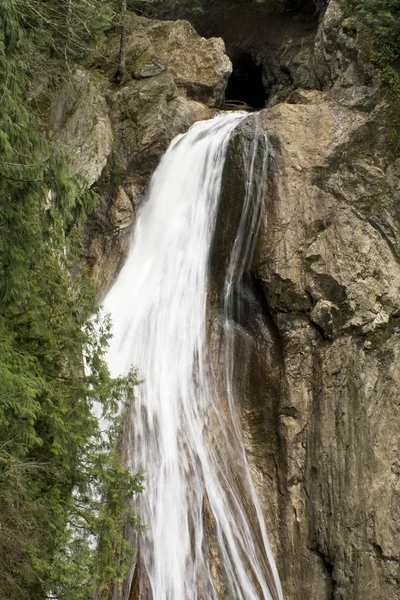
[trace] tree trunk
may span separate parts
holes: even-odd
[[[121,0],[120,11],[120,17],[121,21],[120,26],[120,47],[119,52],[118,67],[117,71],[115,75],[115,79],[118,83],[122,83],[125,77],[126,65],[126,35],[125,14],[127,10],[127,0]]]

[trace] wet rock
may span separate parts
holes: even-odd
[[[289,42],[295,29],[289,27],[273,57],[266,58],[258,47],[256,58],[265,62],[264,76],[273,93],[272,108],[262,111],[257,121],[270,140],[268,188],[265,209],[252,267],[246,278],[246,318],[233,325],[238,329],[235,382],[240,392],[242,421],[250,468],[261,500],[283,584],[285,600],[351,600],[398,600],[400,585],[400,509],[399,450],[400,408],[398,386],[400,379],[400,194],[399,159],[391,155],[387,142],[391,124],[390,107],[380,85],[379,75],[369,63],[360,43],[362,31],[359,21],[345,16],[337,1],[332,0],[317,29]],[[213,105],[219,105],[230,69],[221,41],[201,39],[186,22],[164,23],[134,17],[127,49],[127,79],[117,88],[111,81],[118,48],[115,39],[106,50],[101,68],[109,79],[80,70],[64,87],[56,104],[54,129],[71,153],[73,164],[90,185],[95,181],[103,201],[88,225],[88,257],[95,282],[102,291],[112,282],[125,256],[132,223],[150,177],[171,139],[199,119],[211,117]],[[250,118],[233,139],[225,171],[220,214],[212,261],[210,305],[218,297],[243,199],[242,150],[257,132]],[[220,332],[218,322],[219,304],[210,307],[211,353],[218,383]],[[214,557],[214,570],[218,571],[218,557]]]
[[[400,340],[399,336],[400,292],[398,186],[395,163],[375,123],[388,133],[392,124],[384,104],[372,114],[346,106],[331,92],[298,90],[288,102],[260,112],[261,123],[270,138],[269,175],[265,212],[252,269],[277,330],[263,364],[259,356],[249,358],[248,373],[257,373],[274,388],[275,399],[267,405],[260,385],[252,388],[250,405],[266,408],[272,423],[279,414],[278,438],[273,449],[279,492],[259,474],[266,519],[278,508],[279,537],[272,533],[286,599],[302,600],[312,593],[321,600],[374,597],[397,600],[399,587],[400,535],[397,518],[400,508],[399,482],[394,465],[399,448],[400,409],[397,383],[400,377]],[[250,457],[261,454],[266,441],[253,437],[245,437]],[[240,177],[232,166],[237,182],[230,190],[231,205],[240,202]],[[279,359],[271,382],[271,354]],[[244,415],[244,430],[248,429],[252,416]],[[256,462],[253,470],[263,472],[261,464]]]

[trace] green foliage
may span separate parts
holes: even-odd
[[[36,54],[40,51],[45,52],[47,57],[51,55],[68,59],[80,59],[86,56],[91,50],[94,44],[104,42],[104,32],[110,26],[113,16],[112,3],[106,0],[4,0],[8,3],[12,3],[19,17],[19,21],[26,35],[29,39],[32,51]]]
[[[134,495],[142,490],[142,478],[140,474],[133,476],[121,466],[120,454],[117,450],[117,442],[120,435],[123,414],[116,418],[117,403],[113,402],[109,403],[103,417],[108,426],[100,433],[97,420],[93,419],[94,430],[92,434],[81,447],[75,474],[73,495],[69,497],[67,508],[67,524],[49,572],[47,586],[59,600],[78,600],[91,598],[95,589],[98,599],[108,598],[110,583],[117,583],[124,580],[134,557],[134,551],[123,535],[127,528],[133,528],[140,532],[143,528],[131,504]],[[124,396],[131,399],[132,385],[136,385],[136,374],[132,372],[129,379],[118,382],[123,387],[117,391],[116,399],[126,387]]]
[[[393,119],[392,124],[392,128],[389,135],[389,142],[388,147],[393,159],[397,159],[400,155],[400,119],[398,116]]]
[[[218,1],[212,0],[128,0],[128,6],[131,10],[135,10],[148,16],[176,18],[203,15],[219,14],[223,11],[242,10],[253,5],[266,12],[277,11],[281,11],[287,9],[288,0],[220,0]]]
[[[400,98],[400,0],[353,0],[352,6],[362,17],[371,34],[372,41],[371,58],[379,67],[385,80],[395,92],[398,98]]]
[[[111,379],[103,356],[110,336],[110,324],[97,313],[92,317],[95,295],[84,275],[75,281],[71,276],[80,254],[80,242],[76,221],[94,207],[95,195],[84,190],[77,179],[72,176],[60,152],[41,132],[41,124],[27,100],[28,80],[36,66],[60,58],[70,60],[84,57],[91,40],[102,33],[109,4],[98,0],[87,1],[3,0],[0,6],[0,231],[0,596],[4,600],[39,600],[55,596],[60,600],[88,600],[96,587],[101,597],[110,584],[124,577],[132,559],[132,551],[122,535],[126,527],[141,528],[129,500],[142,489],[142,476],[132,476],[122,467],[116,447],[121,427],[118,406],[122,400],[131,401],[136,378],[133,372],[128,379]],[[107,433],[101,432],[99,420],[92,413],[96,409],[109,424]]]
[[[379,44],[381,49],[391,61],[400,59],[400,44],[399,40],[400,32],[400,0],[356,0],[356,6],[364,17],[366,22],[371,28],[375,39]]]

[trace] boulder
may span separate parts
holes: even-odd
[[[126,63],[127,77],[138,79],[154,77],[166,71],[170,74],[178,89],[178,93],[201,102],[211,107],[217,107],[223,104],[226,85],[232,69],[230,61],[225,52],[225,45],[221,38],[206,39],[198,35],[190,23],[184,20],[172,21],[160,21],[131,14],[127,23],[128,33],[126,48]],[[118,40],[112,39],[105,52],[103,66],[107,70],[116,66],[118,58]]]
[[[316,34],[314,50],[313,71],[323,90],[331,89],[331,95],[337,99],[341,104],[369,112],[375,107],[381,96],[380,86],[381,78],[379,71],[372,65],[369,59],[369,44],[365,43],[365,37],[364,26],[360,18],[355,15],[346,16],[343,4],[337,0],[330,0],[323,18],[320,23]]]
[[[87,260],[91,268],[93,280],[102,295],[115,278],[126,254],[133,220],[150,178],[160,159],[175,136],[184,132],[196,121],[213,116],[213,107],[221,104],[231,67],[230,61],[225,54],[223,40],[215,38],[207,40],[198,35],[187,21],[163,22],[132,15],[128,24],[126,58],[126,78],[117,86],[114,81],[119,47],[118,38],[112,38],[101,51],[91,70],[77,69],[63,85],[54,102],[52,114],[52,129],[69,154],[71,167],[82,176],[85,185],[95,185],[101,196],[100,206],[89,220],[87,227]]]
[[[61,143],[65,151],[69,154],[71,168],[82,177],[84,184],[90,187],[99,179],[111,153],[113,142],[113,135],[105,96],[106,82],[100,77],[79,67],[62,86],[54,104],[51,126],[54,134]]]

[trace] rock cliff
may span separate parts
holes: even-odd
[[[286,598],[292,600],[311,598],[343,600],[355,599],[398,600],[400,587],[400,485],[398,464],[400,419],[399,402],[400,356],[399,171],[399,160],[388,145],[392,123],[391,109],[376,73],[358,48],[357,21],[345,19],[338,5],[332,1],[316,34],[312,67],[324,90],[296,90],[285,101],[260,112],[256,119],[270,138],[269,184],[264,217],[250,280],[254,310],[246,331],[254,338],[245,383],[238,373],[244,404],[242,416],[249,458],[264,506]],[[233,206],[241,200],[241,179],[232,187],[228,180],[224,186]],[[256,135],[257,129],[251,117],[235,134],[243,139]],[[232,172],[240,173],[240,154],[235,149],[235,136],[231,143]],[[237,364],[242,356],[238,347]]]
[[[222,39],[202,39],[187,21],[163,22],[132,15],[129,23],[126,55],[127,75],[122,85],[113,84],[113,75],[117,69],[118,39],[112,38],[96,59],[91,70],[78,69],[62,87],[53,105],[52,130],[70,154],[72,168],[79,173],[89,187],[95,184],[102,200],[101,206],[89,220],[87,231],[88,247],[87,260],[91,267],[93,280],[101,292],[105,292],[116,276],[126,254],[129,235],[136,208],[142,197],[151,175],[170,142],[177,134],[184,133],[195,121],[210,118],[217,107],[221,105],[231,68]]]
[[[400,160],[389,144],[393,107],[381,85],[379,74],[366,59],[359,22],[354,18],[345,18],[336,0],[332,0],[318,26],[289,51],[283,52],[284,72],[290,74],[290,85],[282,85],[275,79],[269,102],[271,106],[245,121],[232,139],[223,192],[225,216],[220,217],[222,248],[234,234],[232,215],[241,201],[239,137],[244,144],[256,134],[255,119],[270,139],[268,194],[251,272],[247,278],[249,309],[245,328],[252,340],[246,371],[236,374],[243,398],[242,419],[249,459],[276,554],[286,600],[400,600],[400,468],[399,455],[400,407],[398,385],[400,378]],[[102,197],[102,207],[90,218],[88,230],[88,261],[92,264],[93,278],[103,292],[111,284],[126,252],[129,231],[149,178],[170,140],[200,118],[209,118],[220,104],[231,68],[221,40],[200,38],[186,21],[163,22],[134,17],[127,50],[128,77],[122,86],[113,85],[111,75],[116,63],[117,43],[112,39],[92,71],[78,70],[62,90],[54,109],[54,130],[70,151],[76,168],[89,185],[95,183]]]

